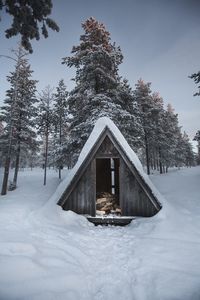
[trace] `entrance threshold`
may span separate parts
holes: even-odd
[[[99,217],[101,216],[93,217],[87,216],[87,220],[96,225],[94,226],[101,225],[107,225],[124,226],[128,225],[136,217],[119,217],[113,216],[115,217],[109,216],[105,216]]]

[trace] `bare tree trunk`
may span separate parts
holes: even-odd
[[[48,130],[45,135],[45,156],[44,171],[44,185],[46,185],[46,180],[47,170],[47,166],[48,152]]]
[[[153,155],[153,169],[156,170],[156,164],[157,156],[157,152],[158,151],[154,150]]]
[[[162,162],[161,151],[160,146],[158,151],[159,155],[159,169],[161,175],[163,172],[163,167]]]
[[[62,125],[61,120],[61,116],[60,114],[60,118],[59,122],[60,120],[59,125],[59,143],[61,147],[62,141],[61,142],[62,135]],[[61,161],[59,164],[59,179],[61,179]]]
[[[30,166],[32,172],[33,169],[33,162],[32,153],[31,156],[31,165]]]
[[[4,170],[4,174],[2,186],[1,195],[6,195],[7,191],[7,186],[9,174],[10,160],[10,155],[7,155],[6,157]]]
[[[16,189],[17,183],[18,173],[19,169],[20,155],[20,149],[21,149],[20,145],[20,141],[19,140],[18,144],[16,156],[15,168],[13,182],[13,187],[15,187]]]
[[[159,171],[159,152],[156,158],[156,170]]]
[[[10,129],[9,132],[9,141],[8,148],[5,161],[4,175],[3,180],[2,186],[1,195],[6,195],[7,191],[8,181],[9,173],[11,158],[12,145],[13,135],[13,123],[12,116],[14,108],[14,104],[15,104],[14,102],[13,105],[11,109]],[[13,101],[15,102],[15,100]],[[17,91],[16,92],[17,94]]]
[[[145,131],[144,138],[145,136],[145,147],[146,159],[147,173],[149,176],[150,174],[150,167],[149,154],[149,150],[147,136]]]
[[[9,173],[11,158],[12,145],[13,135],[13,119],[12,121],[13,116],[14,106],[16,99],[17,95],[14,95],[14,98],[13,103],[11,109],[10,117],[10,121],[9,138],[8,136],[9,141],[8,148],[5,161],[4,175],[3,180],[2,186],[1,195],[6,195],[7,191],[7,189]],[[17,93],[17,91],[16,89],[15,93]],[[16,88],[17,90],[17,86]]]

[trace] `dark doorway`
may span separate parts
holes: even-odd
[[[119,158],[104,158],[100,159],[96,159],[96,215],[107,215],[112,214],[117,215],[121,215],[120,203],[119,194],[119,162],[120,162]]]

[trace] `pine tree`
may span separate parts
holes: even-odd
[[[2,135],[4,131],[4,127],[1,121],[0,124],[0,137]]]
[[[32,47],[30,41],[33,39],[40,40],[39,24],[42,23],[41,28],[42,34],[46,39],[48,36],[47,26],[53,30],[58,32],[59,28],[55,21],[47,16],[51,14],[52,6],[52,0],[40,0],[34,1],[26,0],[20,1],[22,0],[0,0],[0,10],[5,9],[5,12],[9,14],[13,17],[13,21],[11,27],[5,31],[7,39],[8,38],[15,36],[20,33],[21,37],[21,43],[23,47],[31,53],[32,51]]]
[[[15,169],[12,187],[15,188],[17,184],[17,180],[19,168],[21,151],[22,148],[32,150],[37,148],[36,135],[34,130],[35,124],[35,118],[37,113],[34,104],[37,102],[35,94],[36,90],[36,81],[31,79],[33,71],[30,70],[30,65],[28,65],[28,61],[26,59],[22,59],[18,73],[18,79],[17,96],[15,104],[15,108],[13,114],[13,148],[14,146],[13,156],[15,156]],[[3,102],[9,106],[2,107],[2,113],[1,117],[4,122],[9,118],[12,103],[13,95],[14,90],[12,88],[7,91],[7,99]],[[8,80],[13,87],[16,79],[16,72],[12,72],[10,77],[8,75]],[[8,127],[8,126],[4,128],[8,131]],[[5,142],[5,139],[2,140]]]
[[[192,143],[191,145],[189,137],[185,131],[184,132],[182,136],[184,144],[184,152],[185,156],[184,163],[187,167],[190,167],[194,165],[195,163],[195,156],[193,150]]]
[[[121,80],[117,87],[116,92],[116,96],[124,112],[124,114],[120,115],[118,120],[123,134],[127,139],[130,145],[136,152],[144,146],[143,137],[144,139],[144,131],[142,125],[141,116],[138,104],[135,98],[134,93],[127,79],[122,79],[124,80]]]
[[[33,71],[30,70],[30,66],[27,59],[23,58],[26,54],[20,46],[19,49],[15,52],[17,64],[14,72],[11,72],[11,75],[7,77],[11,87],[6,93],[6,98],[4,101],[0,118],[5,124],[4,134],[2,136],[0,141],[5,154],[5,167],[4,178],[2,188],[2,195],[6,194],[10,163],[11,159],[11,155],[15,156],[15,170],[13,182],[13,187],[16,187],[20,160],[21,147],[29,149],[36,148],[36,135],[34,129],[35,124],[34,119],[36,115],[36,109],[34,105],[37,101],[35,96],[36,88],[36,81],[31,79]]]
[[[137,87],[134,91],[134,95],[135,99],[138,104],[140,111],[140,115],[144,132],[144,144],[145,154],[146,160],[147,174],[150,174],[150,158],[151,144],[153,140],[153,129],[154,129],[152,121],[152,112],[154,107],[151,94],[151,83],[146,83],[141,79],[140,79],[135,86]]]
[[[23,60],[21,68],[19,85],[18,90],[18,120],[15,133],[17,149],[15,169],[13,183],[16,187],[19,167],[21,147],[35,152],[37,148],[36,133],[34,129],[35,127],[35,119],[37,115],[37,110],[35,104],[37,101],[35,93],[36,93],[36,85],[37,81],[31,79],[33,71],[30,70],[30,66],[27,60]]]
[[[0,147],[0,167],[2,167],[3,163],[3,157],[4,155],[2,147]],[[4,132],[4,127],[1,121],[0,124],[0,141],[2,137]],[[1,142],[0,144],[1,146]]]
[[[53,111],[52,107],[54,98],[53,89],[49,86],[48,86],[41,92],[40,96],[38,108],[38,115],[37,120],[38,132],[41,136],[43,141],[44,149],[44,164],[43,162],[44,170],[44,185],[46,185],[47,171],[48,158],[49,150],[49,141],[50,133],[52,132],[53,120]]]
[[[61,79],[58,84],[57,91],[54,98],[53,121],[54,128],[53,133],[53,152],[52,154],[54,162],[59,171],[59,179],[61,179],[61,171],[68,158],[66,149],[68,140],[68,124],[69,120],[68,105],[68,100],[67,102],[68,94],[65,84],[63,79]]]
[[[187,135],[181,133],[181,128],[178,121],[178,116],[170,104],[167,105],[167,110],[164,109],[163,100],[158,93],[151,94],[150,83],[146,83],[140,79],[136,85],[136,88],[134,92],[135,98],[139,106],[144,130],[144,144],[146,163],[147,169],[147,173],[150,174],[150,168],[155,169],[159,169],[161,173],[167,172],[169,167],[179,166],[178,167],[183,165],[190,166],[194,163],[194,155]]]
[[[130,143],[134,144],[135,148],[139,147],[138,142],[142,129],[137,116],[132,115],[134,104],[131,109],[126,107],[123,96],[124,88],[123,84],[120,80],[118,73],[118,68],[122,61],[123,57],[120,48],[111,43],[110,34],[102,23],[100,23],[93,18],[89,18],[82,25],[85,32],[80,38],[80,45],[72,48],[72,56],[63,59],[63,63],[70,67],[76,67],[76,72],[75,81],[76,85],[74,89],[70,94],[69,101],[69,109],[72,116],[70,127],[70,136],[68,152],[73,154],[74,162],[88,137],[97,119],[102,116],[109,116],[118,126]],[[132,127],[131,135],[129,134]],[[127,88],[126,94],[129,92]]]
[[[195,135],[194,140],[198,142],[198,150],[197,163],[200,164],[200,131],[199,129]]]
[[[163,171],[163,151],[164,153],[166,147],[166,143],[165,132],[163,127],[164,113],[165,115],[164,109],[164,105],[162,97],[157,93],[153,93],[152,96],[152,101],[151,122],[152,127],[151,130],[151,136],[150,151],[150,155],[151,165],[153,169],[159,169],[159,170],[162,175]]]
[[[180,131],[177,141],[177,146],[175,150],[175,162],[176,166],[180,168],[180,167],[185,166],[190,167],[194,165],[195,159],[195,158],[191,143],[190,143],[188,135],[184,131],[183,135]]]
[[[198,91],[196,93],[195,92],[193,96],[200,96],[200,84],[199,86],[200,80],[200,72],[196,72],[198,73],[194,73],[190,76],[188,77],[194,80],[195,84],[198,84],[197,89],[198,87]]]
[[[179,126],[178,117],[171,105],[172,104],[168,104],[167,106],[167,110],[165,111],[164,120],[164,130],[165,134],[166,144],[165,148],[163,152],[163,158],[166,169],[167,171],[169,167],[178,166],[180,165],[180,161],[178,161],[178,157],[175,155],[179,152],[176,151],[182,147],[178,144],[181,140],[181,127]]]

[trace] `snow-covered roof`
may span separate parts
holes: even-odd
[[[126,155],[146,184],[150,189],[152,193],[157,200],[161,205],[162,201],[162,197],[151,181],[146,173],[145,173],[141,163],[137,155],[131,148],[122,134],[113,122],[107,117],[102,117],[97,120],[93,130],[84,146],[81,152],[77,162],[73,169],[69,173],[66,177],[60,184],[51,199],[54,203],[58,201],[62,196],[62,195],[71,183],[73,179],[79,171],[79,170],[91,151],[103,132],[107,129],[109,129]]]

